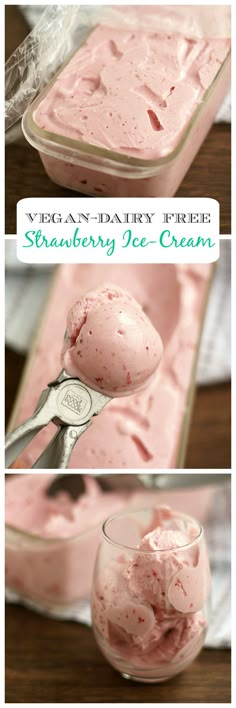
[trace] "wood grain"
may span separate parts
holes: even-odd
[[[229,469],[231,466],[231,390],[230,383],[217,385],[200,387],[197,388],[189,434],[185,463],[187,469],[201,468],[212,469]]]
[[[6,29],[5,38],[5,60],[7,60],[24,39],[29,32],[29,28],[22,14],[17,6],[11,5],[5,5],[5,25]]]
[[[92,630],[79,624],[67,621],[63,622],[43,617],[18,606],[7,606],[6,611],[6,703],[32,703],[103,702],[176,703],[223,703],[230,702],[230,650],[204,650],[190,667],[183,673],[166,683],[148,685],[126,681],[108,665],[99,650],[93,637]]]

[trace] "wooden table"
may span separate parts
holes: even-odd
[[[126,681],[108,665],[96,645],[91,629],[82,625],[68,621],[62,622],[44,617],[19,606],[6,606],[6,695],[5,699],[7,703],[65,703],[94,702],[135,703],[223,703],[230,702],[230,650],[212,650],[204,649],[192,665],[183,673],[166,683],[149,685]]]
[[[231,410],[231,402],[230,383],[213,386],[199,387],[196,392],[187,450],[185,465],[186,469],[229,469],[231,466],[231,422],[230,418]],[[25,357],[7,348],[6,353],[5,385],[6,391],[6,422],[8,421],[13,407],[20,378],[25,362]]]
[[[176,196],[187,197],[211,197],[219,201],[221,206],[221,234],[231,234],[231,194],[230,181],[231,147],[230,126],[225,124],[215,124],[212,128],[183,181]],[[37,152],[21,138],[21,141],[7,146],[6,151],[6,209],[5,234],[14,234],[16,230],[16,204],[18,200],[27,197],[62,197],[75,196],[75,193],[53,184],[47,177]],[[8,57],[27,33],[28,29],[16,6],[6,6],[6,54]]]

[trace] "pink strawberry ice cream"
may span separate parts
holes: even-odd
[[[182,517],[166,507],[153,512],[153,523],[158,520],[158,526],[142,537],[140,542],[131,554],[124,545],[109,561],[109,554],[100,573],[98,567],[93,595],[93,620],[96,638],[104,654],[113,665],[125,672],[140,678],[167,678],[180,671],[192,661],[202,646],[206,630],[206,622],[203,610],[210,592],[210,573],[205,544],[200,527],[189,517]]]
[[[95,196],[138,197],[170,197],[175,193],[211,126],[230,84],[230,7],[215,7],[193,6],[171,6],[145,6],[100,7],[97,15],[99,24],[88,23],[88,37],[41,96],[39,95],[23,116],[23,130],[26,138],[39,152],[48,176],[56,183],[79,192]]]
[[[114,503],[114,509],[122,505],[124,496],[110,492],[103,493],[97,481],[89,475],[80,475],[80,489],[77,499],[73,499],[67,491],[58,491],[52,496],[46,493],[55,479],[55,474],[30,474],[15,475],[6,482],[6,495],[5,514],[7,523],[25,532],[46,538],[68,538],[88,530],[90,526],[101,523],[109,513],[110,506]]]
[[[46,96],[40,103],[34,114],[36,124],[53,133],[144,160],[155,159],[168,155],[177,145],[196,107],[200,102],[219,70],[229,50],[229,39],[190,39],[180,34],[172,34],[98,25],[60,74]]]
[[[115,397],[94,420],[92,424],[75,448],[70,461],[70,467],[74,469],[159,469],[174,468],[178,465],[183,466],[179,460],[180,443],[190,406],[191,381],[195,364],[203,316],[212,270],[212,266],[208,264],[196,265],[166,264],[136,265],[132,264],[64,265],[58,268],[32,352],[26,370],[11,423],[13,429],[32,414],[45,383],[55,378],[55,366],[58,361],[65,330],[65,324],[68,312],[78,299],[82,300],[87,290],[98,292],[102,283],[111,280],[116,288],[128,290],[139,303],[163,341],[163,354],[156,374],[143,390],[126,397]],[[22,465],[29,468],[49,442],[55,429],[52,423],[43,429],[21,454]]]
[[[45,494],[56,474],[41,474],[35,473],[14,476],[6,482],[5,517],[7,525],[6,544],[6,584],[8,588],[49,608],[68,606],[89,595],[95,558],[100,538],[100,531],[102,523],[112,510],[117,511],[124,506],[126,497],[125,493],[102,492],[97,482],[88,475],[81,477],[81,491],[77,500],[73,500],[67,492],[61,491],[52,497]]]
[[[117,396],[129,395],[143,388],[155,373],[160,361],[162,353],[162,343],[159,335],[141,307],[129,293],[112,285],[106,285],[88,293],[77,302],[68,313],[66,336],[61,358],[62,366],[71,376],[75,376],[92,388],[112,397]]]

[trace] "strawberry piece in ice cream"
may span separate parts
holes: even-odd
[[[129,395],[143,388],[156,372],[162,353],[162,342],[159,334],[134,298],[127,292],[116,286],[106,284],[99,289],[90,292],[79,300],[71,309],[68,314],[66,335],[61,357],[62,365],[69,375],[78,377],[84,384],[111,397]]]

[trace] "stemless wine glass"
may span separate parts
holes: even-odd
[[[172,677],[187,667],[201,650],[207,630],[207,615],[206,608],[210,591],[210,572],[203,530],[197,521],[187,515],[173,511],[164,506],[153,509],[123,511],[108,518],[103,526],[103,537],[98,552],[94,573],[92,596],[92,613],[94,634],[99,646],[109,663],[126,678],[144,682],[160,682]]]

